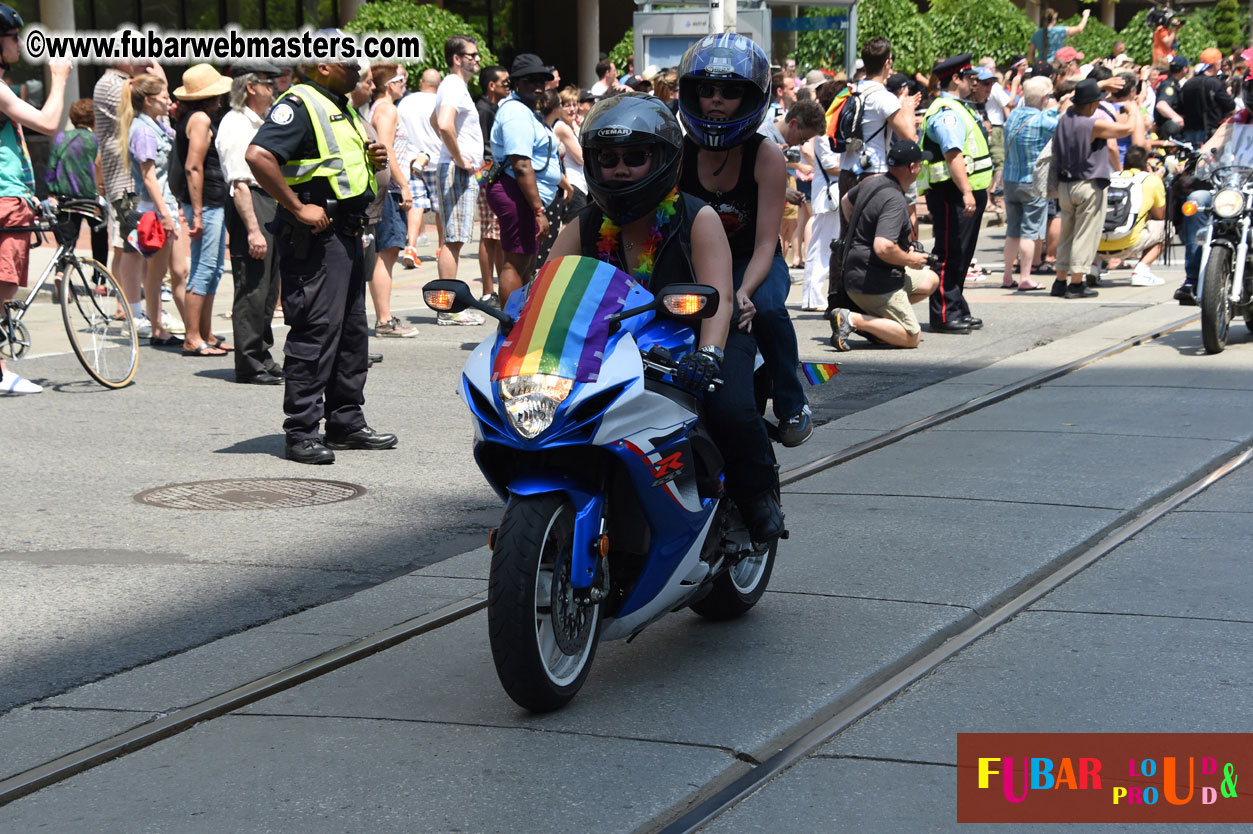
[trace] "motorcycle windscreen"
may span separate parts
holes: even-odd
[[[630,276],[607,263],[588,257],[568,256],[547,262],[527,288],[527,297],[518,319],[497,352],[492,375],[492,381],[527,375],[546,374],[581,382],[596,382],[610,334],[609,316],[623,309],[628,293],[635,282]]]

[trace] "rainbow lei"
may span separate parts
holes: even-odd
[[[667,224],[675,212],[679,194],[677,186],[662,200],[657,209],[654,220],[640,254],[638,265],[631,275],[647,288],[654,266],[655,257],[662,238],[661,227]],[[619,260],[619,247],[620,227],[606,215],[600,227],[597,249],[604,260]]]

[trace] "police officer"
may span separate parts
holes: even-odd
[[[1179,97],[1184,83],[1183,78],[1188,67],[1188,61],[1179,55],[1170,60],[1167,77],[1162,81],[1157,90],[1154,116],[1157,133],[1161,138],[1171,138],[1182,133],[1184,126],[1183,117],[1178,113]]]
[[[965,279],[973,257],[993,171],[987,136],[979,118],[967,103],[977,71],[972,68],[970,53],[947,58],[935,66],[934,72],[940,80],[942,91],[927,110],[922,124],[923,148],[935,161],[925,163],[919,185],[933,220],[935,242],[933,253],[938,257],[939,289],[930,297],[930,330],[942,333],[967,333],[982,326],[982,320],[972,316],[963,294]]]
[[[386,165],[386,148],[368,140],[362,120],[347,98],[360,79],[358,64],[351,60],[339,63],[323,62],[303,66],[304,80],[278,99],[247,150],[246,159],[259,184],[277,201],[276,232],[284,316],[290,328],[284,351],[286,458],[305,464],[331,464],[335,458],[334,449],[388,449],[397,446],[396,435],[378,433],[367,425],[361,409],[367,368],[368,327],[365,309],[365,273],[362,238],[367,222],[365,211],[377,191],[375,171]],[[319,423],[325,418],[325,442],[319,436]]]

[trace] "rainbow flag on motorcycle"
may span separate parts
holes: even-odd
[[[596,381],[608,339],[610,326],[607,317],[621,310],[634,279],[609,264],[590,257],[569,256],[548,262],[528,287],[528,295],[519,318],[498,351],[491,380],[531,374],[549,374],[579,382]]]

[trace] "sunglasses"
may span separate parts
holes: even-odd
[[[743,87],[736,85],[726,85],[702,84],[697,87],[698,96],[701,98],[713,98],[716,94],[725,100],[738,100],[742,98],[744,94]]]
[[[480,57],[480,53],[476,52],[474,53],[458,53],[463,57],[474,60],[478,60]]]
[[[596,151],[596,161],[602,169],[611,169],[617,167],[620,161],[628,167],[639,167],[647,163],[651,157],[652,151],[648,149],[633,149],[622,151],[620,155],[616,150],[601,149]]]

